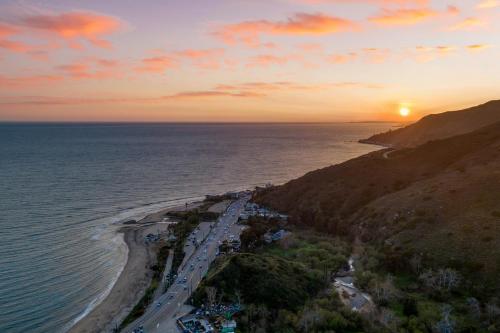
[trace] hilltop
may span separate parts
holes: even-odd
[[[361,140],[359,142],[398,148],[405,147],[415,147],[428,141],[442,139],[470,132],[494,123],[500,121],[500,100],[496,100],[481,105],[458,111],[453,111],[429,115],[415,123],[399,129],[379,134],[374,135],[367,139]]]
[[[500,219],[500,122],[469,133],[435,141],[431,141],[417,147],[393,151],[386,149],[368,154],[341,164],[311,172],[284,185],[272,188],[257,195],[255,201],[289,214],[291,223],[310,226],[334,234],[359,239],[378,248],[391,258],[391,264],[401,267],[410,264],[409,260],[415,255],[422,257],[427,267],[453,267],[472,280],[487,282],[482,286],[498,294],[497,278],[500,274],[500,229],[498,225]]]

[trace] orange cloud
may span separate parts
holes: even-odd
[[[487,44],[474,44],[466,46],[466,49],[473,52],[483,51],[484,50],[491,47],[491,45]]]
[[[251,57],[249,62],[246,67],[253,67],[262,66],[266,67],[272,65],[283,65],[288,63],[291,59],[291,57],[287,56],[262,55],[258,55],[258,56]]]
[[[68,76],[75,79],[102,79],[116,77],[120,77],[122,72],[115,70],[118,65],[118,61],[114,60],[98,58],[87,58],[79,61],[64,65],[57,66],[56,69]]]
[[[253,47],[260,45],[259,39],[260,35],[322,35],[357,30],[358,26],[352,21],[319,13],[317,14],[297,13],[286,21],[281,21],[275,22],[266,20],[250,21],[226,25],[214,32],[213,35],[221,39],[226,43],[231,44],[241,42]]]
[[[466,30],[468,31],[478,29],[486,26],[487,22],[481,19],[472,17],[469,17],[460,22],[456,23],[456,24],[449,27],[448,30],[455,31],[462,30]]]
[[[391,50],[387,49],[373,48],[365,48],[361,51],[363,51],[364,57],[368,59],[369,62],[374,63],[382,63],[386,61],[391,55]]]
[[[315,43],[304,43],[306,44],[301,44],[297,45],[297,48],[302,51],[307,52],[321,52],[323,51],[323,47],[321,44]]]
[[[394,10],[388,9],[383,9],[382,12],[375,16],[369,18],[369,21],[381,25],[391,26],[394,25],[412,25],[428,20],[433,17],[437,15],[437,12],[431,9],[423,8],[419,9],[398,9]]]
[[[446,46],[442,45],[434,47],[422,46],[417,46],[414,50],[410,50],[410,55],[418,62],[427,62],[435,60],[435,59],[447,56],[451,54],[457,50],[457,48],[453,46]]]
[[[500,6],[500,1],[496,0],[482,0],[477,6],[477,8],[482,9],[488,9],[495,8]]]
[[[342,64],[350,62],[356,60],[357,56],[358,56],[357,53],[353,52],[349,52],[351,53],[341,54],[335,54],[328,56],[326,60],[331,63],[338,64]]]
[[[329,83],[307,84],[301,84],[289,81],[279,81],[275,82],[250,82],[231,85],[221,84],[214,89],[223,91],[232,90],[262,92],[276,91],[299,90],[320,90],[336,88],[351,88],[356,87],[360,88],[377,89],[382,88],[382,85],[368,83],[356,82],[341,82]]]

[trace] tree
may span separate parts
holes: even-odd
[[[481,307],[479,302],[476,298],[472,297],[468,297],[470,298],[467,298],[467,304],[469,308],[469,310],[473,318],[479,319],[481,316]]]
[[[419,274],[421,273],[422,267],[422,258],[420,255],[416,254],[414,255],[413,255],[409,262],[410,265],[414,273]]]
[[[314,308],[309,307],[305,307],[302,313],[302,315],[299,321],[299,325],[302,329],[306,333],[313,329],[315,324],[320,320],[320,315],[317,306],[312,307]]]
[[[432,289],[439,290],[445,290],[449,291],[454,288],[458,286],[461,280],[459,273],[455,270],[448,268],[444,269],[439,269],[438,271],[434,271],[430,269],[421,274],[419,278],[423,281],[426,286]]]
[[[437,323],[436,326],[436,330],[440,333],[453,333],[455,324],[453,319],[452,319],[450,315],[451,315],[452,307],[449,305],[445,304],[442,308],[442,320]]]
[[[217,289],[214,287],[206,287],[205,290],[209,307],[212,307],[214,304],[216,300],[217,293]]]
[[[380,302],[386,303],[390,301],[395,297],[396,297],[397,291],[393,283],[393,278],[389,275],[382,281],[376,281],[374,289],[374,295],[376,299]]]

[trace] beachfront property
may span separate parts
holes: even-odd
[[[288,216],[284,214],[281,214],[264,207],[262,207],[255,203],[250,202],[245,205],[244,212],[240,213],[239,220],[245,221],[254,216],[266,218],[274,218],[286,221],[288,220]]]
[[[182,317],[177,320],[177,324],[183,333],[193,333],[216,332],[232,333],[236,332],[237,325],[236,321],[232,319],[233,315],[241,311],[241,306],[237,304],[226,305],[222,304],[218,304],[205,308],[204,307],[194,310],[189,314]]]
[[[182,332],[189,333],[207,333],[214,332],[214,329],[206,318],[195,314],[191,314],[180,318],[177,322],[178,326],[181,328]]]

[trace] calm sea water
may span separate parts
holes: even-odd
[[[278,184],[299,176],[308,171],[347,160],[379,148],[373,146],[358,144],[356,140],[390,128],[393,124],[285,124],[251,125],[189,124],[0,124],[0,332],[64,332],[77,320],[86,314],[106,293],[115,281],[126,261],[127,250],[113,223],[145,214],[173,204],[215,193],[248,188],[270,182]]]

